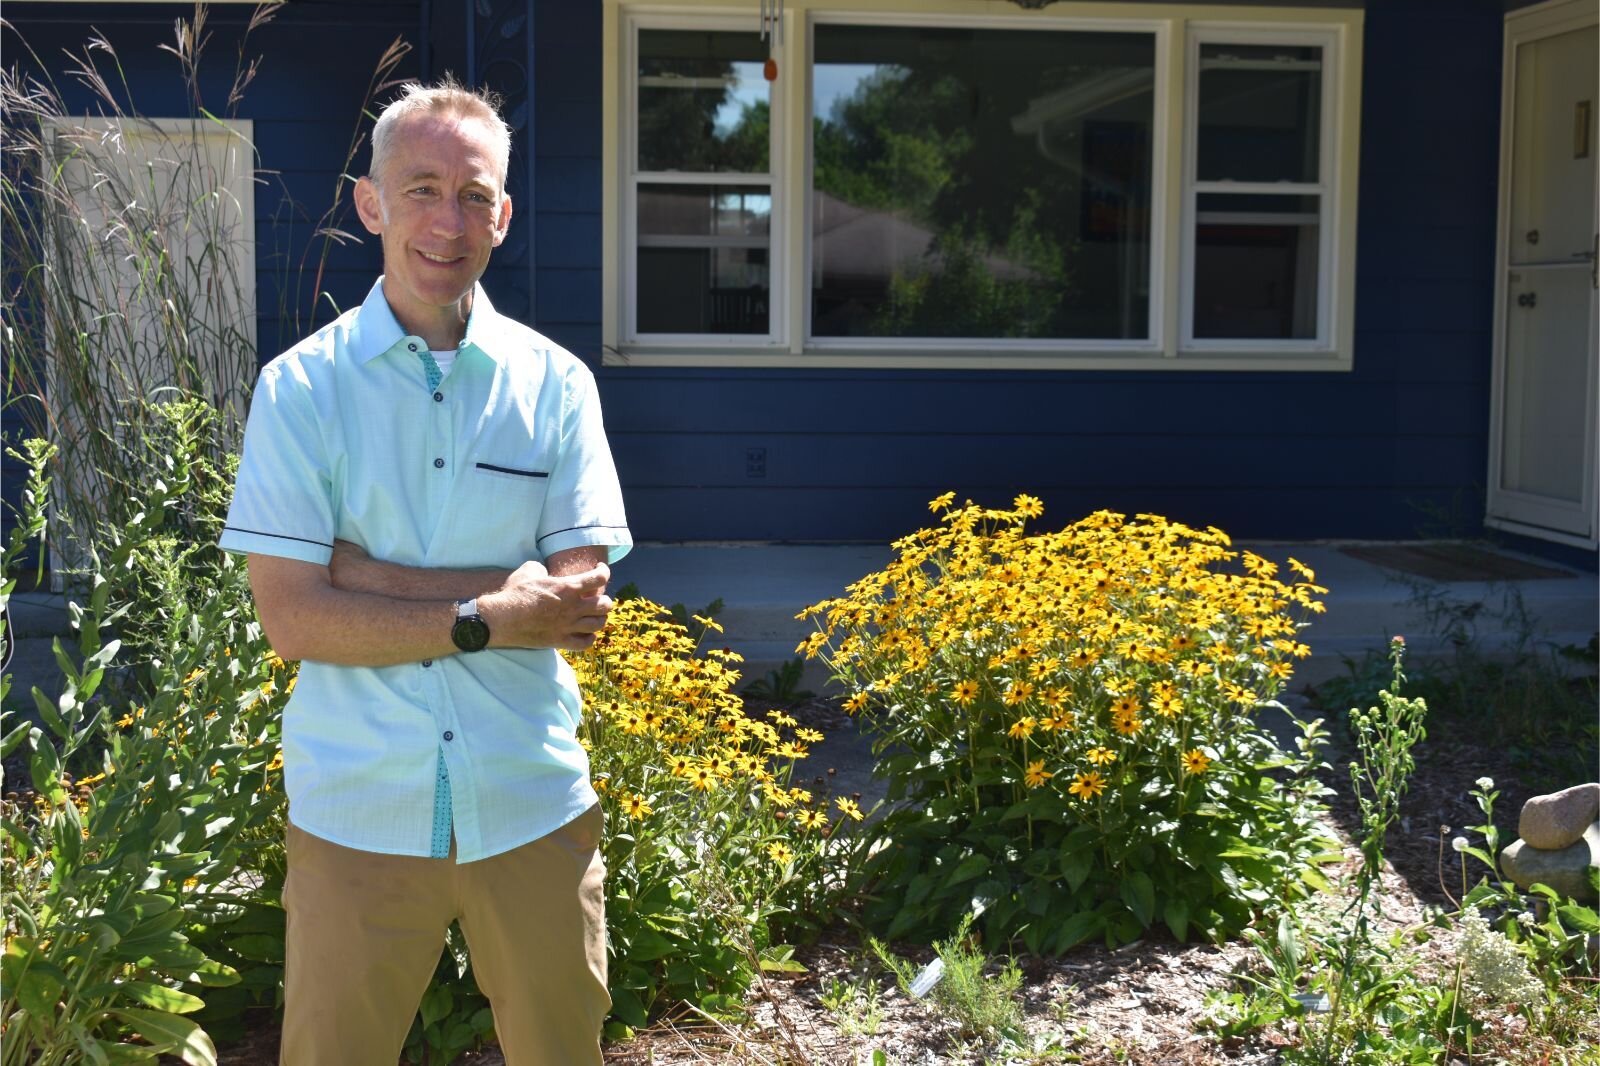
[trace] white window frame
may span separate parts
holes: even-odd
[[[780,205],[788,198],[780,188],[787,174],[782,155],[783,80],[770,83],[769,171],[765,174],[730,172],[639,171],[636,79],[639,31],[651,29],[729,31],[750,31],[749,19],[726,14],[665,15],[645,14],[630,19],[626,30],[624,70],[628,72],[628,86],[619,134],[624,160],[624,189],[621,203],[625,262],[623,316],[623,334],[628,344],[712,349],[740,347],[778,347],[788,322],[786,304],[786,228],[779,224]],[[647,334],[637,331],[638,188],[642,184],[714,185],[768,187],[772,201],[768,235],[769,327],[764,343],[754,334]],[[714,243],[710,237],[695,246]]]
[[[1183,265],[1180,322],[1183,351],[1328,352],[1334,350],[1334,254],[1338,180],[1337,151],[1329,151],[1337,125],[1338,34],[1331,30],[1272,30],[1226,23],[1190,23],[1188,42],[1184,164]],[[1209,193],[1318,196],[1317,311],[1315,336],[1308,339],[1250,339],[1198,338],[1194,336],[1194,288],[1198,197]],[[1200,52],[1203,44],[1257,45],[1322,48],[1318,178],[1312,183],[1262,182],[1201,182],[1197,180]]]
[[[715,28],[757,32],[757,4],[729,5],[729,0],[679,0],[666,4],[604,0],[603,127],[616,132],[602,142],[602,344],[608,365],[707,367],[1232,370],[1350,371],[1352,364],[1357,181],[1363,11],[1350,8],[1282,8],[1118,2],[1075,3],[1071,12],[1004,10],[982,0],[787,0],[772,99],[771,334],[755,345],[749,336],[634,335],[637,177],[633,171],[638,28]],[[811,63],[815,25],[839,23],[1152,33],[1156,45],[1152,156],[1148,338],[1113,340],[958,338],[811,338]],[[1192,338],[1195,92],[1200,42],[1316,44],[1324,49],[1323,113],[1319,160],[1323,223],[1319,228],[1318,329],[1315,340]],[[1261,191],[1293,194],[1299,187],[1262,186]]]

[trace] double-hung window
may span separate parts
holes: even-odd
[[[1207,6],[1104,3],[1037,12],[961,0],[910,5],[882,0],[788,1],[782,34],[768,48],[751,5],[680,2],[670,6],[607,2],[607,93],[604,339],[611,359],[642,365],[698,365],[1348,369],[1351,347],[1360,11],[1252,8],[1252,22],[1217,21]]]

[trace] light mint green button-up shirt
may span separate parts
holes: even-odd
[[[357,543],[379,560],[432,568],[514,567],[577,546],[606,546],[613,563],[632,545],[591,371],[580,361],[536,332],[496,313],[480,286],[456,360],[436,389],[428,389],[422,338],[406,335],[383,298],[381,278],[363,303],[264,367],[253,395],[235,493],[220,544],[224,549],[327,564],[336,537]],[[596,803],[585,753],[575,738],[582,704],[573,671],[553,649],[492,649],[429,661],[369,669],[305,660],[282,721],[285,785],[295,826],[348,848],[428,857],[431,847],[440,751],[448,773],[457,862],[480,860],[544,836]]]

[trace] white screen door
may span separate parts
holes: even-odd
[[[1596,532],[1596,439],[1597,339],[1596,316],[1597,112],[1600,108],[1600,29],[1594,2],[1542,4],[1507,18],[1500,249],[1488,518],[1491,525],[1569,543],[1594,544]]]

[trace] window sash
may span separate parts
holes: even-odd
[[[641,31],[652,29],[750,33],[750,20],[724,15],[639,14],[628,19],[624,33],[623,69],[627,72],[619,133],[625,163],[621,215],[623,342],[632,344],[712,348],[780,345],[784,330],[787,281],[785,229],[781,222],[784,112],[781,78],[769,84],[769,171],[762,173],[731,171],[646,171],[639,169],[639,91],[642,80],[639,73]],[[745,248],[765,246],[768,250],[768,330],[764,333],[650,333],[639,330],[639,248]],[[642,185],[716,185],[766,188],[773,204],[767,241],[713,236],[640,236],[639,199]]]
[[[1337,32],[1331,29],[1274,29],[1190,23],[1187,36],[1183,168],[1183,218],[1181,229],[1179,352],[1317,352],[1333,350],[1335,313],[1335,248],[1337,237],[1337,177],[1343,152],[1338,140],[1336,120],[1339,97],[1340,57]],[[1198,227],[1202,224],[1198,204],[1201,196],[1247,196],[1252,195],[1317,197],[1317,242],[1316,329],[1312,338],[1199,337],[1195,336]],[[1198,181],[1201,51],[1204,44],[1311,46],[1322,48],[1317,180],[1313,182]],[[1243,224],[1263,225],[1270,216],[1260,216]]]

